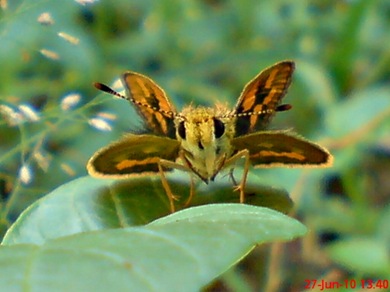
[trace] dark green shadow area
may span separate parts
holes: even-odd
[[[82,177],[61,186],[33,204],[23,212],[7,233],[4,239],[3,244],[26,243],[40,243],[50,239],[72,234],[95,230],[127,227],[147,224],[152,221],[170,214],[168,200],[159,177],[142,177],[122,181],[107,179],[96,179],[89,177]],[[286,214],[292,208],[292,202],[285,190],[277,189],[254,183],[250,177],[246,189],[246,204],[271,208]],[[202,183],[196,184],[195,196],[190,206],[220,203],[239,203],[239,194],[233,190],[232,184],[228,182],[216,182],[208,185]],[[180,196],[180,200],[176,203],[177,211],[184,208],[183,206],[190,192],[189,178],[185,179],[183,175],[174,173],[168,177],[168,181],[174,193]]]

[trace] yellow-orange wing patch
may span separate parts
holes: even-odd
[[[153,80],[141,74],[128,71],[122,75],[122,80],[129,98],[133,100],[134,105],[146,124],[147,128],[157,135],[170,137],[171,138],[175,138],[174,116],[176,115],[176,110],[167,97],[163,89],[156,84]]]
[[[296,135],[293,135],[285,131],[264,131],[250,134],[235,138],[232,141],[232,146],[238,151],[246,149],[248,150],[251,163],[256,167],[290,166],[291,167],[322,167],[331,165],[333,159],[330,153],[324,148],[316,144]]]
[[[283,61],[272,66],[262,71],[252,80],[245,86],[235,107],[235,114],[237,115],[236,130],[236,136],[244,135],[255,131],[264,129],[270,121],[282,99],[284,97],[291,82],[293,72],[295,67],[294,62],[290,61]]]
[[[159,173],[158,164],[161,159],[175,162],[178,156],[180,144],[177,140],[164,137],[149,135],[128,135],[120,140],[111,144],[95,153],[89,161],[87,165],[88,173],[96,177],[101,177],[124,178],[133,176]],[[162,168],[166,171],[172,170],[165,167]]]

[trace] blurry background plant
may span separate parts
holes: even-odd
[[[293,110],[277,115],[270,129],[289,128],[329,148],[336,158],[334,167],[324,170],[268,169],[255,171],[261,181],[270,185],[287,188],[295,202],[294,215],[310,228],[310,232],[301,242],[256,249],[251,256],[207,289],[222,291],[243,290],[293,291],[302,289],[306,280],[341,281],[345,279],[382,279],[390,277],[390,229],[388,225],[390,218],[390,130],[390,1],[313,1],[197,0],[70,1],[0,0],[0,36],[0,170],[1,224],[2,234],[26,207],[61,184],[86,174],[85,165],[88,158],[100,147],[119,137],[125,131],[139,127],[140,121],[129,104],[98,92],[90,85],[95,81],[112,84],[124,70],[132,70],[148,75],[161,85],[179,108],[188,103],[211,105],[218,100],[233,106],[243,86],[262,69],[280,60],[293,59],[297,67],[293,84],[285,101],[293,105]]]

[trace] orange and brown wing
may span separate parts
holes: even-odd
[[[121,139],[101,149],[94,154],[88,162],[87,167],[88,172],[91,176],[98,177],[126,178],[133,176],[159,174],[158,163],[162,159],[175,162],[178,156],[179,149],[180,145],[178,141],[166,137],[162,137],[151,135],[128,135]],[[173,169],[163,167],[164,171],[169,171]]]
[[[235,113],[237,117],[236,128],[236,136],[244,135],[255,131],[264,129],[267,125],[280,104],[281,99],[284,97],[291,82],[293,72],[295,67],[294,62],[290,61],[283,61],[272,66],[262,71],[252,80],[245,86],[242,92],[235,108]]]
[[[235,138],[232,141],[232,145],[236,151],[244,150],[245,149],[249,151],[250,161],[256,167],[276,167],[281,166],[286,167],[324,167],[332,165],[333,157],[326,149],[315,143],[309,141],[296,135],[293,135],[284,131],[266,131],[264,132],[259,132]]]
[[[156,84],[153,80],[141,74],[129,71],[122,75],[122,81],[126,89],[127,95],[133,102],[138,112],[143,119],[148,129],[157,135],[170,137],[171,138],[175,138],[174,116],[176,115],[176,110],[167,97],[163,89]]]

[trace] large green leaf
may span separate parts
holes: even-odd
[[[143,227],[135,227],[87,232],[48,241],[40,245],[25,244],[0,247],[0,287],[5,291],[18,290],[41,291],[197,291],[211,280],[225,271],[251,250],[256,244],[279,240],[290,240],[305,233],[305,227],[295,220],[275,211],[269,209],[241,204],[213,204],[191,208],[177,212]]]
[[[154,178],[146,177],[121,181],[98,179],[94,179],[90,177],[82,177],[60,187],[30,206],[18,219],[8,231],[3,241],[4,244],[27,243],[41,243],[49,239],[82,232],[109,228],[126,227],[145,224],[170,213],[168,200],[159,177]],[[266,187],[249,182],[246,189],[246,203],[268,207],[279,211],[286,212],[291,208],[292,203],[287,193],[283,190]],[[238,202],[239,198],[238,192],[234,192],[231,184],[216,183],[209,186],[202,183],[197,187],[195,196],[191,205],[200,205],[209,203],[232,202]],[[188,175],[186,180],[174,175],[169,177],[169,182],[175,194],[181,195],[181,200],[176,204],[178,209],[182,208],[189,193]]]

